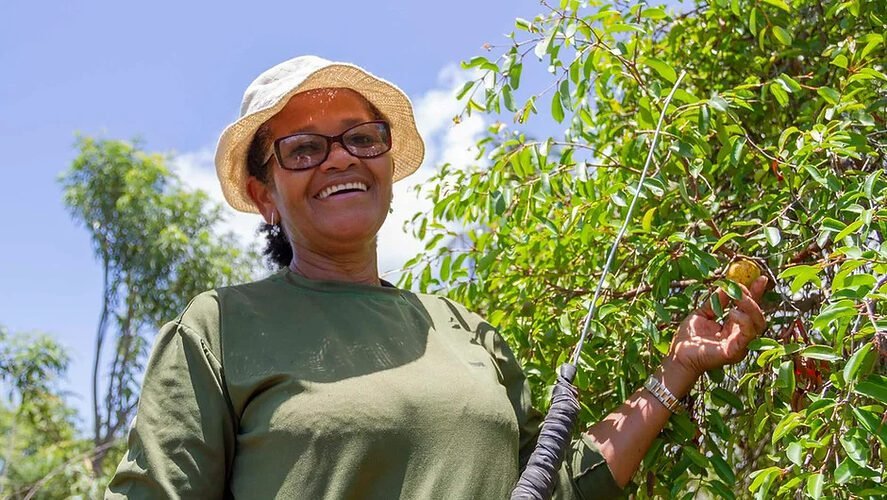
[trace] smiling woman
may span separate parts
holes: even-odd
[[[282,110],[259,128],[248,152],[247,168],[250,174],[247,189],[250,197],[267,222],[268,247],[265,252],[275,264],[303,270],[317,263],[314,255],[328,253],[321,245],[328,245],[331,239],[346,241],[366,251],[375,246],[375,237],[385,218],[391,202],[393,161],[388,153],[393,145],[390,129],[381,112],[354,90],[343,88],[314,89],[294,95]],[[376,269],[363,270],[372,284],[376,278]],[[293,259],[294,251],[298,253],[300,259]],[[369,264],[372,259],[362,258]]]
[[[159,333],[146,371],[136,419],[129,433],[128,450],[106,492],[106,498],[507,498],[536,443],[542,415],[531,407],[529,386],[513,353],[490,324],[447,298],[401,290],[378,278],[376,237],[391,204],[392,183],[412,173],[422,161],[424,145],[416,130],[410,101],[398,88],[353,65],[300,56],[262,73],[245,92],[240,118],[222,133],[216,156],[218,176],[228,202],[238,210],[259,213],[272,229],[270,255],[282,268],[265,280],[204,292]],[[557,498],[617,496],[671,412],[702,370],[740,359],[748,340],[763,327],[760,312],[746,289],[722,330],[708,310],[692,314],[684,324],[651,392],[639,391],[619,409],[574,442],[554,485]],[[273,248],[284,244],[290,249],[284,255]],[[764,283],[752,286],[759,297]]]

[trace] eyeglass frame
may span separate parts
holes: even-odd
[[[366,159],[376,158],[389,152],[393,146],[393,138],[391,132],[390,124],[385,120],[371,120],[364,122],[358,123],[346,129],[341,133],[335,136],[329,136],[322,134],[310,132],[301,132],[284,136],[274,140],[273,145],[273,154],[268,157],[264,163],[267,164],[272,158],[276,158],[278,165],[285,170],[294,171],[303,171],[315,168],[323,164],[328,158],[334,143],[339,143],[346,152],[355,158]],[[326,151],[323,159],[316,164],[309,167],[301,168],[287,168],[281,160],[279,148],[280,143],[285,140],[299,135],[310,135],[324,138],[326,141]],[[387,146],[386,150],[378,154],[367,156],[361,156],[353,153],[343,141],[344,135],[355,128],[368,124],[383,124],[388,137]]]

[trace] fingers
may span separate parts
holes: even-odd
[[[759,305],[762,296],[766,288],[768,280],[766,277],[762,276],[752,283],[750,288],[746,288],[744,285],[737,283],[742,291],[742,296],[739,300],[735,301],[735,307],[747,315],[751,320],[757,334],[762,333],[766,327],[766,321]],[[717,315],[713,312],[710,300],[704,303],[696,312],[711,321],[717,320]],[[718,288],[717,293],[722,307],[726,310],[731,300],[724,290]]]
[[[755,327],[751,317],[747,314],[738,309],[734,308],[730,312],[724,326],[723,331],[725,334],[725,341],[722,346],[726,360],[730,363],[735,363],[744,358],[748,351],[748,346],[751,340],[758,336],[758,331]]]
[[[721,325],[705,315],[701,311],[697,311],[688,316],[686,320],[687,326],[695,332],[704,336],[708,336],[715,337],[721,331]]]
[[[717,319],[717,316],[712,309],[711,300],[707,300],[697,311],[706,318],[713,321]],[[722,308],[726,307],[729,303],[730,300],[728,296],[725,291],[719,288],[716,292],[718,296]]]
[[[743,294],[742,298],[735,303],[735,308],[743,312],[750,319],[756,334],[762,333],[766,327],[766,321],[758,302],[768,279],[761,277],[752,284],[752,290],[746,289],[742,284],[738,285],[742,288]]]
[[[728,339],[738,335],[750,341],[758,335],[757,331],[751,316],[740,310],[736,308],[729,311],[728,317],[724,325],[723,330],[726,334]]]
[[[749,290],[750,293],[755,302],[760,303],[763,294],[766,290],[767,284],[769,280],[766,276],[760,276],[750,285]]]

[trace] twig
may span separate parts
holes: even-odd
[[[96,456],[103,453],[118,443],[115,440],[96,447],[86,452],[76,456],[70,459],[64,463],[58,466],[31,486],[22,500],[30,500],[51,478],[59,473],[74,462],[85,459],[91,459]]]

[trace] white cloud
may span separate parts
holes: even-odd
[[[393,208],[379,234],[379,271],[385,278],[395,282],[400,274],[396,272],[409,259],[422,251],[423,247],[403,226],[416,212],[430,210],[431,205],[423,196],[417,197],[414,187],[427,181],[440,164],[450,163],[457,167],[472,163],[477,153],[474,145],[486,127],[484,119],[477,114],[465,118],[457,125],[452,120],[463,108],[455,99],[455,93],[470,76],[454,64],[441,69],[436,87],[419,96],[412,96],[418,129],[425,141],[426,153],[422,166],[416,173],[395,184]],[[198,151],[176,155],[172,162],[173,168],[189,187],[203,190],[215,201],[224,207],[225,219],[220,229],[234,232],[245,245],[258,244],[256,229],[261,220],[258,215],[241,213],[230,208],[225,202],[216,176],[212,150],[205,148]]]
[[[224,219],[218,229],[233,232],[245,246],[255,245],[258,240],[257,229],[262,220],[259,215],[240,212],[233,209],[225,202],[215,169],[212,150],[206,148],[199,151],[175,155],[171,163],[174,170],[189,188],[202,190],[208,194],[211,200],[223,206]]]
[[[400,275],[392,272],[402,268],[405,262],[423,250],[423,245],[409,234],[409,226],[404,232],[404,226],[417,212],[431,210],[431,203],[421,194],[417,197],[414,187],[427,181],[440,164],[449,163],[458,167],[472,163],[478,151],[474,146],[487,125],[482,117],[476,114],[463,119],[458,125],[453,122],[453,117],[460,113],[462,105],[455,100],[455,94],[470,76],[454,64],[442,69],[438,76],[438,87],[428,91],[422,95],[413,99],[414,108],[418,130],[425,141],[426,153],[422,166],[416,173],[395,184],[393,210],[379,234],[379,271],[393,281]]]

